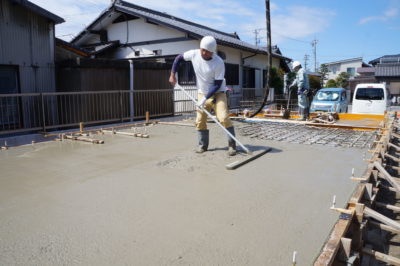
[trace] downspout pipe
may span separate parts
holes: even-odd
[[[134,119],[134,103],[133,99],[134,89],[134,69],[133,60],[128,60],[130,65],[130,83],[129,90],[130,108],[130,121],[132,122]]]
[[[249,58],[253,57],[257,55],[257,53],[253,53],[255,54],[245,57],[242,58],[242,64],[245,65],[245,60]]]

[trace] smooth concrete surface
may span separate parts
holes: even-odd
[[[226,137],[215,125],[210,125],[210,151],[203,154],[194,153],[196,138],[194,128],[164,125],[156,125],[148,128],[149,140],[117,135],[96,136],[106,141],[101,145],[68,140],[61,142],[55,141],[11,148],[0,152],[0,265],[291,265],[293,251],[298,251],[298,265],[310,265],[322,246],[339,215],[329,210],[335,194],[338,206],[343,206],[357,185],[349,179],[353,166],[359,177],[367,166],[362,160],[363,150],[301,145],[255,140],[239,136],[240,140],[255,150],[269,145],[275,150],[234,171],[225,170],[225,164],[244,157],[238,154],[234,159],[227,156]]]

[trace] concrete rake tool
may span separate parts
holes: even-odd
[[[272,150],[268,147],[262,150],[254,152],[251,151],[245,146],[232,134],[209,112],[203,107],[201,106],[197,106],[199,109],[206,113],[206,115],[214,121],[218,126],[242,148],[246,153],[246,154],[252,156],[240,161],[236,161],[227,165],[226,164],[226,169],[231,170],[237,169],[239,167],[249,162],[254,160]],[[175,86],[179,88],[185,95],[197,105],[197,103],[196,99],[192,96],[181,86],[180,86],[177,82]]]

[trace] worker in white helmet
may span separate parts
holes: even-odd
[[[296,76],[294,80],[290,86],[288,87],[297,87],[298,101],[299,111],[302,116],[302,120],[307,120],[309,116],[309,106],[310,106],[309,102],[308,95],[310,91],[309,82],[308,76],[302,67],[300,62],[298,61],[294,61],[292,65],[293,71],[296,72]]]
[[[227,88],[224,80],[225,70],[225,66],[223,61],[217,54],[217,44],[215,38],[211,36],[205,36],[200,43],[200,49],[190,50],[176,57],[173,64],[169,80],[172,85],[176,85],[176,74],[179,65],[182,60],[191,61],[196,77],[196,84],[198,91],[198,98],[197,107],[203,107],[208,111],[214,109],[217,118],[224,127],[233,135],[235,135],[234,128],[228,114],[227,98],[226,93]],[[207,115],[200,108],[197,110],[196,127],[198,134],[198,142],[199,146],[196,152],[201,153],[207,151],[209,143],[209,132],[207,128]],[[234,140],[228,136],[228,153],[231,157],[236,154],[236,144]]]

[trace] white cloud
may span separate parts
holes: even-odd
[[[326,9],[304,6],[291,6],[285,9],[277,7],[276,12],[272,12],[271,19],[272,43],[277,44],[281,43],[290,38],[299,39],[312,36],[324,30],[329,27],[331,19],[335,16],[335,13]],[[254,38],[254,29],[259,28],[265,28],[266,24],[264,16],[259,15],[249,23],[242,26],[240,33],[247,35],[247,38]],[[263,34],[266,35],[264,30]]]
[[[98,0],[81,0],[77,1],[73,0],[60,0],[56,1],[42,0],[29,0],[32,2],[63,18],[66,22],[56,25],[56,36],[61,38],[65,40],[71,40],[73,36],[77,34],[82,30],[98,16],[106,7],[110,5],[110,1]]]
[[[265,28],[265,10],[264,1],[258,0],[255,3],[254,0],[193,0],[189,1],[185,0],[126,0],[135,4],[166,13],[210,27],[226,32],[238,32],[242,40],[254,43],[254,29],[259,28]],[[293,6],[286,8],[277,5],[272,1],[271,6],[273,41],[276,45],[288,38],[283,36],[294,38],[301,38],[311,36],[326,29],[329,25],[330,19],[335,15],[331,11],[312,7],[298,6]],[[110,5],[110,0],[60,0],[56,1],[44,0],[31,0],[31,1],[48,10],[64,18],[66,22],[56,27],[56,36],[68,35],[61,38],[68,40],[72,40],[72,35],[76,35],[84,29],[86,25],[90,24],[100,13]]]
[[[235,27],[237,27],[241,19],[254,16],[258,13],[247,7],[242,1],[234,0],[194,0],[190,1],[182,0],[127,0],[129,2],[152,9],[163,12],[185,19],[203,24],[206,26],[212,27],[222,31],[233,32]],[[95,19],[102,11],[110,5],[110,0],[60,0],[56,1],[44,0],[31,0],[32,2],[64,18],[66,22],[57,26],[56,31],[56,36],[69,35],[76,35]],[[232,18],[236,18],[233,26],[231,22]],[[63,37],[65,39],[70,41],[71,37]]]
[[[385,11],[382,15],[378,16],[371,16],[360,19],[359,24],[362,25],[372,21],[386,21],[396,17],[397,16],[399,11],[398,8],[389,8],[389,9]]]

